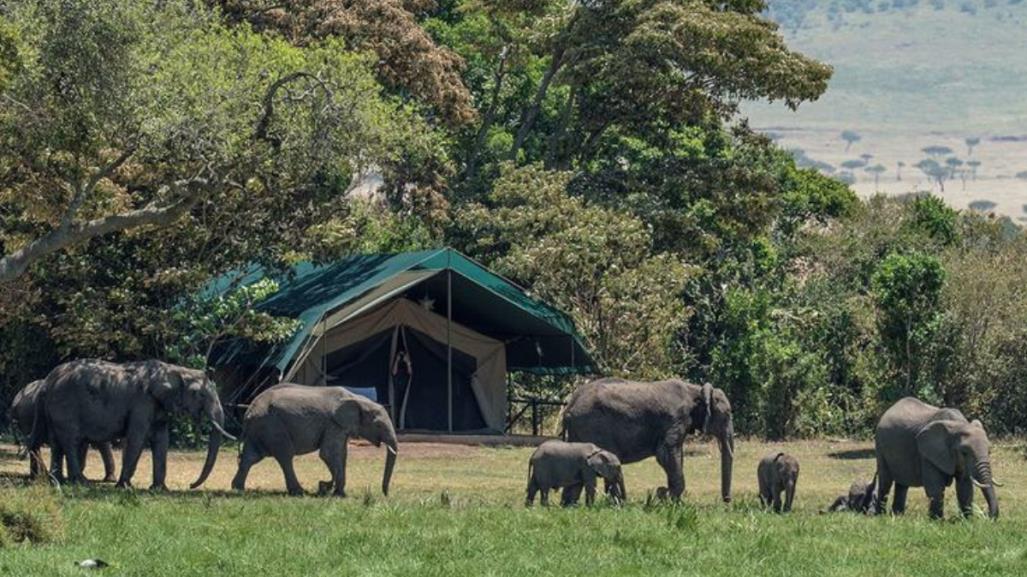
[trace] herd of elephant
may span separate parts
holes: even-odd
[[[47,377],[24,388],[14,399],[9,416],[25,437],[33,476],[44,471],[39,452],[44,443],[51,446],[50,476],[73,483],[84,482],[84,459],[89,445],[101,451],[107,480],[115,479],[111,443],[122,442],[123,455],[118,487],[130,487],[142,449],[151,448],[153,469],[151,489],[165,490],[170,418],[184,414],[199,423],[209,421],[211,429],[205,463],[191,489],[202,485],[213,470],[223,438],[235,439],[224,430],[224,414],[214,383],[206,372],[155,361],[120,364],[97,360],[78,360],[57,366]],[[603,477],[609,497],[621,501],[628,497],[620,466],[654,457],[666,474],[666,486],[657,489],[657,496],[678,500],[684,494],[683,445],[688,436],[699,433],[716,438],[720,451],[722,500],[730,503],[735,442],[731,405],[722,389],[675,380],[643,382],[604,378],[581,385],[570,396],[562,417],[564,440],[544,442],[530,458],[527,492],[529,506],[539,492],[544,505],[552,489],[562,489],[562,504],[575,504],[584,490],[587,504],[593,503],[597,480]],[[958,410],[934,407],[913,398],[904,398],[883,414],[875,434],[877,469],[874,483],[859,482],[830,508],[882,512],[894,485],[893,513],[904,512],[908,487],[923,487],[930,501],[930,516],[942,517],[945,488],[954,482],[961,513],[971,514],[974,485],[982,490],[991,518],[999,513],[986,432],[979,421],[968,421]],[[345,496],[347,440],[355,436],[387,449],[381,489],[387,494],[398,453],[397,435],[385,407],[339,387],[314,387],[285,383],[266,389],[250,403],[243,419],[239,463],[231,488],[243,491],[250,467],[269,456],[279,462],[289,494],[304,493],[293,468],[294,456],[318,451],[332,478],[320,484],[320,491]],[[761,502],[778,510],[790,510],[799,468],[794,458],[779,452],[763,459],[757,469]]]

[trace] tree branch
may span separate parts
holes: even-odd
[[[173,189],[184,190],[194,186],[193,192],[187,192],[176,202],[163,206],[148,205],[142,208],[85,222],[64,224],[20,249],[12,253],[0,258],[0,284],[11,282],[23,274],[32,263],[48,255],[68,247],[105,234],[146,225],[165,226],[172,223],[186,213],[200,200],[202,187],[210,183],[206,178],[196,177],[178,181],[171,185],[163,187],[164,192]]]

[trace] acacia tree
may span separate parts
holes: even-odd
[[[380,90],[364,59],[331,42],[303,49],[243,30],[224,29],[216,14],[185,2],[46,1],[14,6],[8,16],[18,33],[20,65],[11,76],[0,99],[0,154],[5,159],[0,182],[0,283],[13,281],[43,257],[96,237],[143,226],[164,227],[191,213],[213,222],[220,214],[244,238],[247,231],[277,230],[281,244],[302,236],[303,225],[330,211],[329,201],[342,199],[354,176],[367,166],[388,165],[400,142],[419,142],[426,133],[408,114],[379,96]]]
[[[852,130],[845,130],[840,134],[840,138],[847,143],[846,144],[845,151],[848,152],[853,144],[860,141],[862,138],[862,136],[856,132]]]
[[[967,155],[972,156],[974,148],[980,143],[981,139],[980,137],[967,137],[964,141],[967,147]]]
[[[882,164],[877,164],[872,166],[867,167],[863,170],[873,175],[874,179],[875,190],[879,190],[879,180],[881,175],[887,170]]]

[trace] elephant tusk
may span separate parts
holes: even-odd
[[[992,485],[998,487],[1003,487],[1006,485],[1005,484],[1000,482],[994,478],[992,478]]]
[[[212,419],[211,423],[214,429],[218,431],[221,435],[233,441],[237,441],[237,438],[226,431],[224,429],[222,426]]]
[[[397,455],[398,453],[396,449],[389,445],[386,445],[387,451],[394,455]]]
[[[979,488],[983,489],[988,487],[988,485],[983,484],[978,481],[972,477],[971,476],[971,480],[974,485]]]

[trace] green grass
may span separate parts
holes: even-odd
[[[626,467],[630,504],[624,507],[525,509],[523,505],[524,465],[531,450],[403,445],[392,496],[384,498],[373,491],[381,471],[381,453],[361,447],[351,452],[349,499],[282,496],[280,475],[274,462],[264,462],[253,472],[256,490],[241,496],[223,491],[234,469],[233,453],[224,453],[208,490],[157,495],[100,487],[64,491],[60,499],[64,527],[62,535],[47,545],[22,545],[0,550],[0,575],[80,575],[74,561],[97,556],[113,564],[104,574],[150,576],[233,575],[842,575],[1023,575],[1027,568],[1027,494],[1022,454],[1013,445],[995,450],[996,472],[1008,483],[1000,494],[1003,517],[996,523],[981,518],[965,522],[954,518],[954,497],[949,495],[949,520],[935,523],[926,519],[923,492],[910,490],[910,512],[902,518],[817,514],[859,474],[873,473],[866,444],[817,442],[768,445],[739,442],[734,504],[719,504],[716,449],[699,444],[685,457],[690,493],[684,506],[646,505],[645,493],[661,483],[660,472],[652,461]],[[796,510],[788,516],[760,511],[755,496],[755,464],[760,456],[779,449],[794,453],[802,462]],[[199,468],[201,454],[178,454],[174,462],[173,487],[181,487]],[[299,473],[309,491],[324,474],[316,456],[301,459]],[[5,459],[0,461],[2,474],[19,473],[24,463]],[[0,495],[33,490],[25,487],[11,487]]]

